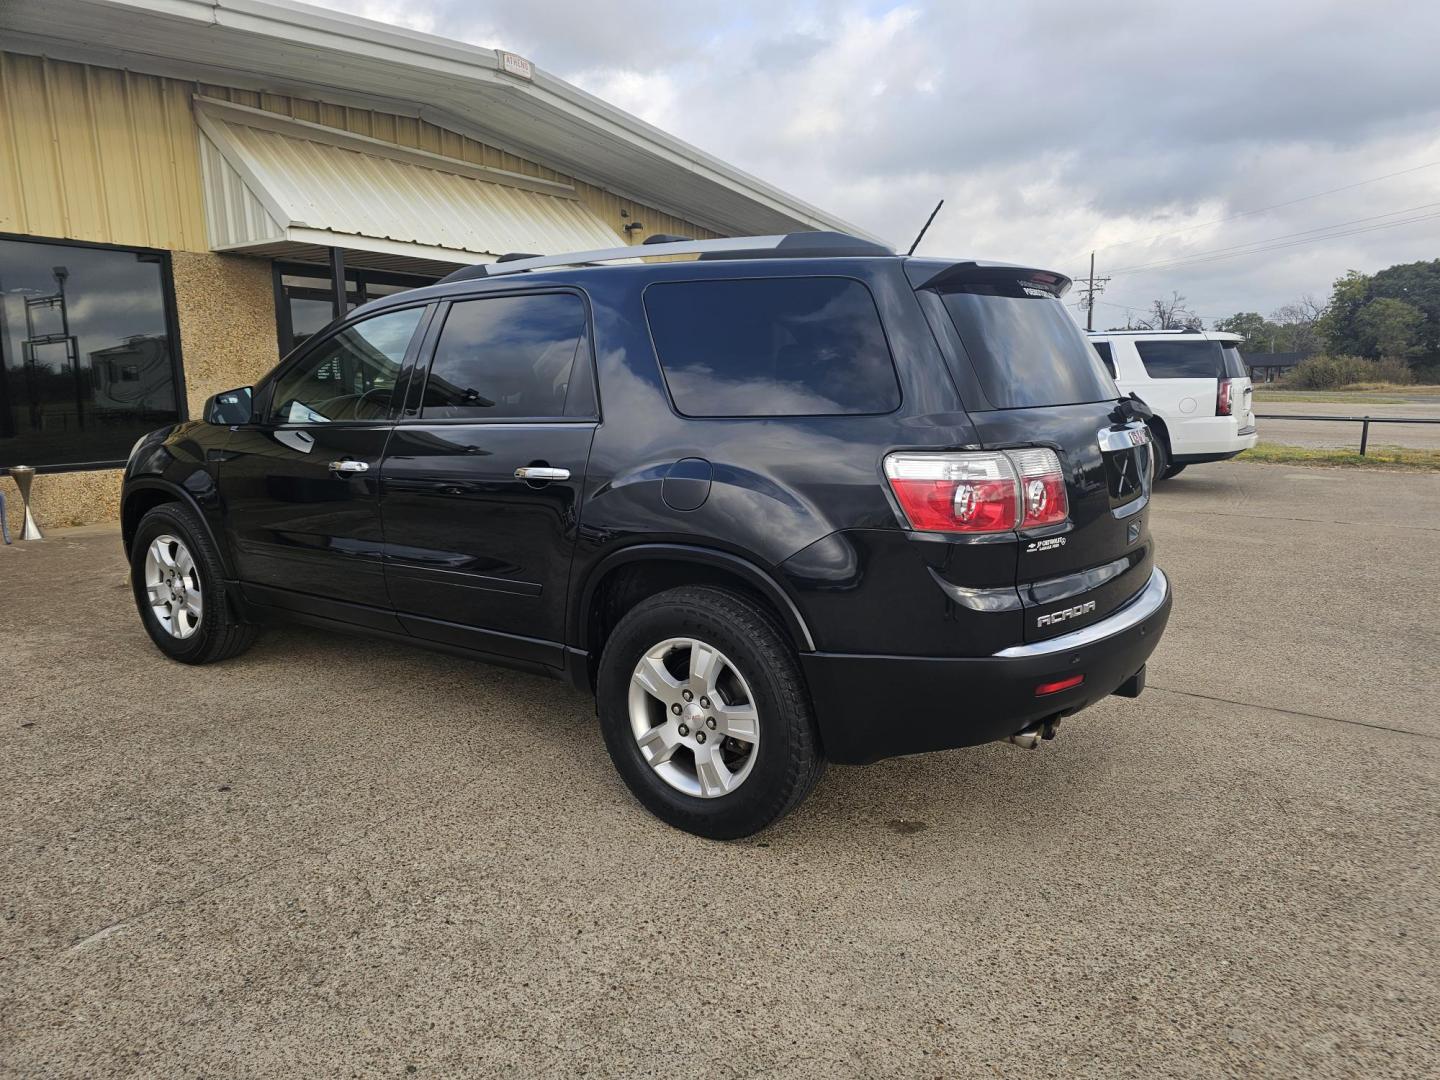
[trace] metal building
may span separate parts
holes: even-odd
[[[36,482],[37,511],[44,525],[75,524],[116,517],[120,465],[141,433],[196,412],[208,394],[257,379],[283,355],[348,307],[514,251],[543,253],[611,247],[661,233],[706,237],[819,229],[859,230],[538,69],[526,59],[282,0],[10,0],[0,5],[0,469],[29,464],[48,474]]]

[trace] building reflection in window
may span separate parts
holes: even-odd
[[[0,241],[0,465],[75,466],[121,461],[139,435],[180,419],[175,343],[168,315],[168,276],[163,253],[9,239]]]

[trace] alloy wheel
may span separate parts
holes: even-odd
[[[199,628],[203,610],[202,587],[195,560],[183,541],[170,534],[162,534],[152,541],[146,553],[144,571],[146,597],[156,621],[172,636],[181,640],[190,638]]]
[[[736,665],[716,647],[695,638],[669,638],[649,649],[636,664],[629,689],[629,715],[632,732],[644,760],[670,787],[697,798],[717,798],[731,793],[749,777],[756,760],[761,728],[753,694]]]

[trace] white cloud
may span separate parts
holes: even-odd
[[[504,46],[690,142],[904,246],[940,196],[948,200],[922,251],[1027,261],[1077,273],[1095,248],[1101,274],[1440,200],[1440,166],[1236,219],[1237,214],[1440,159],[1440,79],[1434,75],[1433,42],[1440,39],[1440,4],[1225,0],[1200,7],[1106,0],[1078,6],[934,0],[775,3],[747,0],[669,3],[664,0],[325,0],[334,6],[489,46]],[[1440,256],[1440,218],[1249,256],[1116,273],[1105,300],[1137,307],[1177,289],[1202,313],[1222,315],[1241,308],[1265,312],[1306,292],[1324,295],[1344,270]]]

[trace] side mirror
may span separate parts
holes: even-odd
[[[253,387],[246,386],[214,395],[207,400],[204,407],[203,418],[209,424],[224,426],[249,423],[253,418]]]

